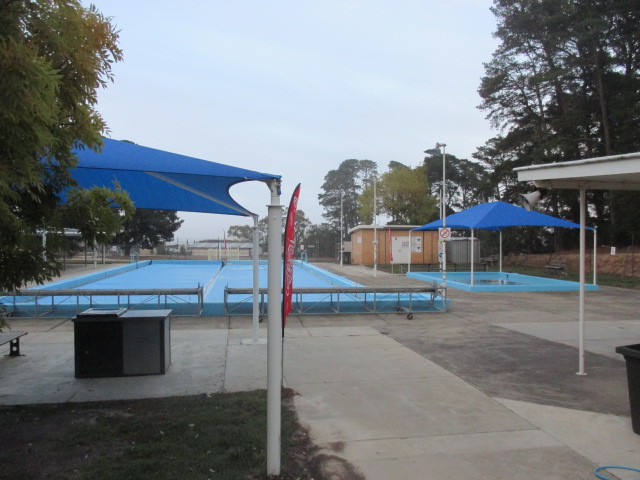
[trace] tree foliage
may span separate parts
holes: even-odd
[[[336,246],[339,242],[339,232],[331,225],[327,223],[323,223],[321,224],[314,224],[309,227],[305,241],[305,249],[309,254],[309,259],[326,257],[335,258],[337,254]]]
[[[446,182],[446,210],[447,214],[466,209],[481,203],[485,203],[495,198],[495,193],[489,174],[484,166],[480,163],[458,158],[450,154],[445,154]],[[429,183],[430,194],[437,199],[439,210],[442,193],[442,155],[427,155],[424,160],[424,170]]]
[[[118,35],[108,20],[93,7],[85,8],[76,0],[15,0],[0,2],[0,125],[0,269],[3,273],[0,283],[1,289],[11,289],[30,281],[43,282],[59,272],[60,264],[56,259],[58,248],[62,245],[61,222],[56,208],[61,192],[73,184],[69,171],[77,164],[71,148],[82,145],[97,150],[101,145],[101,135],[105,130],[105,123],[96,110],[97,90],[112,80],[111,65],[123,57],[117,43]],[[48,230],[46,248],[37,237],[37,230]]]
[[[84,241],[88,244],[107,245],[117,233],[121,232],[124,222],[134,214],[136,210],[127,193],[116,184],[114,190],[104,187],[94,188],[90,190],[77,188],[70,191],[68,195],[67,206],[71,217],[79,230]]]
[[[358,198],[364,187],[364,180],[377,176],[377,164],[370,160],[362,160],[350,159],[342,162],[338,169],[329,171],[322,186],[323,193],[318,195],[320,205],[324,206],[325,212],[322,216],[327,219],[336,232],[340,231],[341,201],[342,197],[343,227],[345,232],[362,222],[358,212]]]
[[[227,234],[229,237],[241,242],[253,242],[253,226],[247,225],[233,225],[228,228]]]
[[[420,225],[428,222],[437,216],[437,208],[435,198],[429,193],[429,183],[423,167],[410,168],[397,162],[391,162],[390,170],[382,175],[376,188],[377,213],[386,215],[391,218],[389,224],[402,225]],[[373,185],[367,185],[358,199],[359,207],[359,215],[368,223],[373,223]]]
[[[148,249],[152,249],[164,243],[172,240],[175,232],[179,229],[183,222],[178,216],[176,211],[172,211],[145,209],[137,209],[134,214],[124,220],[121,231],[117,233],[113,241],[114,243],[123,247],[126,255],[130,254],[132,248],[136,246],[140,248]]]
[[[532,164],[565,161],[638,151],[640,147],[640,138],[637,134],[640,127],[640,4],[635,0],[495,0],[492,9],[498,20],[496,36],[501,42],[488,63],[479,90],[482,100],[480,107],[500,133],[480,148],[476,156],[488,166],[492,178],[499,186],[499,198],[509,201],[529,187],[516,181],[512,168]],[[637,216],[623,217],[621,207],[632,205],[635,212],[640,206],[640,200],[636,194],[602,191],[589,194],[590,210],[600,231],[613,242],[628,242],[630,233],[640,228]],[[579,216],[575,192],[558,192],[548,197],[545,202],[550,213],[574,220]]]

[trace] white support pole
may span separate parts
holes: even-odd
[[[503,259],[503,245],[502,230],[500,230],[499,235],[499,272],[502,273],[502,269],[503,269],[502,265]]]
[[[471,257],[470,261],[471,269],[471,284],[473,287],[474,283],[474,230],[472,227],[471,232]]]
[[[409,230],[409,250],[408,269],[408,273],[411,272],[411,267],[412,253],[411,230]]]
[[[593,258],[593,284],[597,286],[597,228],[594,228],[593,233],[593,241],[594,245]]]
[[[343,220],[343,192],[341,192],[340,197],[340,267],[344,266],[343,265],[344,247]]]
[[[446,154],[445,152],[446,148],[446,144],[437,143],[435,148],[442,148],[442,163],[443,173],[442,178],[443,182],[442,187],[442,197],[441,201],[442,205],[442,227],[445,228],[446,226]],[[447,274],[447,263],[446,240],[444,246],[442,264],[442,284],[443,288],[446,288]]]
[[[585,368],[585,280],[585,234],[586,212],[586,193],[585,189],[580,189],[580,253],[579,259],[580,263],[579,268],[580,285],[579,296],[579,368],[578,375],[586,375]]]
[[[259,343],[259,246],[258,215],[254,215],[253,218],[254,222],[253,231],[253,297],[253,317],[252,321],[253,329],[253,337],[252,339],[254,343]]]
[[[377,207],[376,202],[377,204],[376,186],[377,180],[375,176],[373,178],[374,200],[373,208],[374,230],[374,257],[373,276],[376,277],[377,275],[377,248],[378,244],[377,235]]]
[[[281,263],[282,251],[282,207],[280,203],[280,180],[274,180],[269,183],[271,194],[271,202],[268,206],[268,298],[267,369],[267,475],[280,475],[281,461],[281,396],[282,374],[282,320],[281,305],[282,267]]]

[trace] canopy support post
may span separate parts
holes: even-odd
[[[267,371],[267,475],[280,475],[281,461],[281,396],[282,374],[282,337],[281,282],[282,230],[282,207],[280,203],[280,180],[274,180],[268,183],[271,193],[271,202],[268,206],[268,294]]]
[[[253,335],[252,339],[254,343],[259,343],[259,242],[258,219],[258,215],[253,215],[254,226],[253,227],[253,304],[253,316],[252,320],[253,330]]]
[[[499,272],[502,273],[503,267],[502,268],[503,256],[503,245],[502,230],[500,230],[499,235]]]
[[[409,250],[408,269],[408,273],[412,272],[411,271],[412,250],[411,233],[412,233],[410,229],[409,231]]]
[[[593,232],[593,241],[594,245],[593,258],[593,284],[597,286],[597,227],[594,227]]]
[[[579,262],[580,262],[579,269],[580,288],[579,291],[579,368],[578,375],[586,375],[585,368],[585,280],[585,235],[586,213],[586,192],[584,188],[580,188],[580,226],[579,241],[580,245]]]
[[[470,267],[471,275],[471,286],[475,285],[474,284],[474,230],[475,229],[471,228],[471,254],[470,263],[471,269]]]

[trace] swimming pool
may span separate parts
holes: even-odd
[[[220,261],[177,261],[147,260],[48,284],[24,291],[22,296],[0,298],[1,302],[16,316],[70,316],[89,308],[172,309],[175,315],[250,315],[253,307],[252,294],[225,296],[225,288],[248,289],[252,288],[253,266],[252,261],[235,261],[224,263]],[[360,294],[309,294],[294,298],[294,313],[324,313],[393,312],[400,305],[413,311],[428,311],[441,309],[430,295],[405,295],[393,294],[374,297]],[[305,262],[295,261],[294,266],[294,288],[361,287],[357,283]],[[268,275],[267,262],[260,262],[258,274],[260,289],[267,289]],[[267,294],[261,294],[261,310],[266,311]],[[144,294],[134,294],[144,289]]]
[[[502,272],[474,272],[472,285],[470,272],[447,272],[447,287],[474,292],[511,292],[534,291],[579,291],[579,283],[570,281]],[[442,283],[442,274],[437,272],[411,272],[406,275],[412,278],[430,282]],[[598,290],[598,285],[586,284],[585,290]]]

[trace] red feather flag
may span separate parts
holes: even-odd
[[[295,253],[295,224],[297,211],[297,207],[300,190],[300,184],[298,184],[293,193],[287,214],[285,233],[283,277],[283,289],[282,334],[284,338],[284,329],[286,325],[286,319],[292,308],[293,272],[293,261]]]

